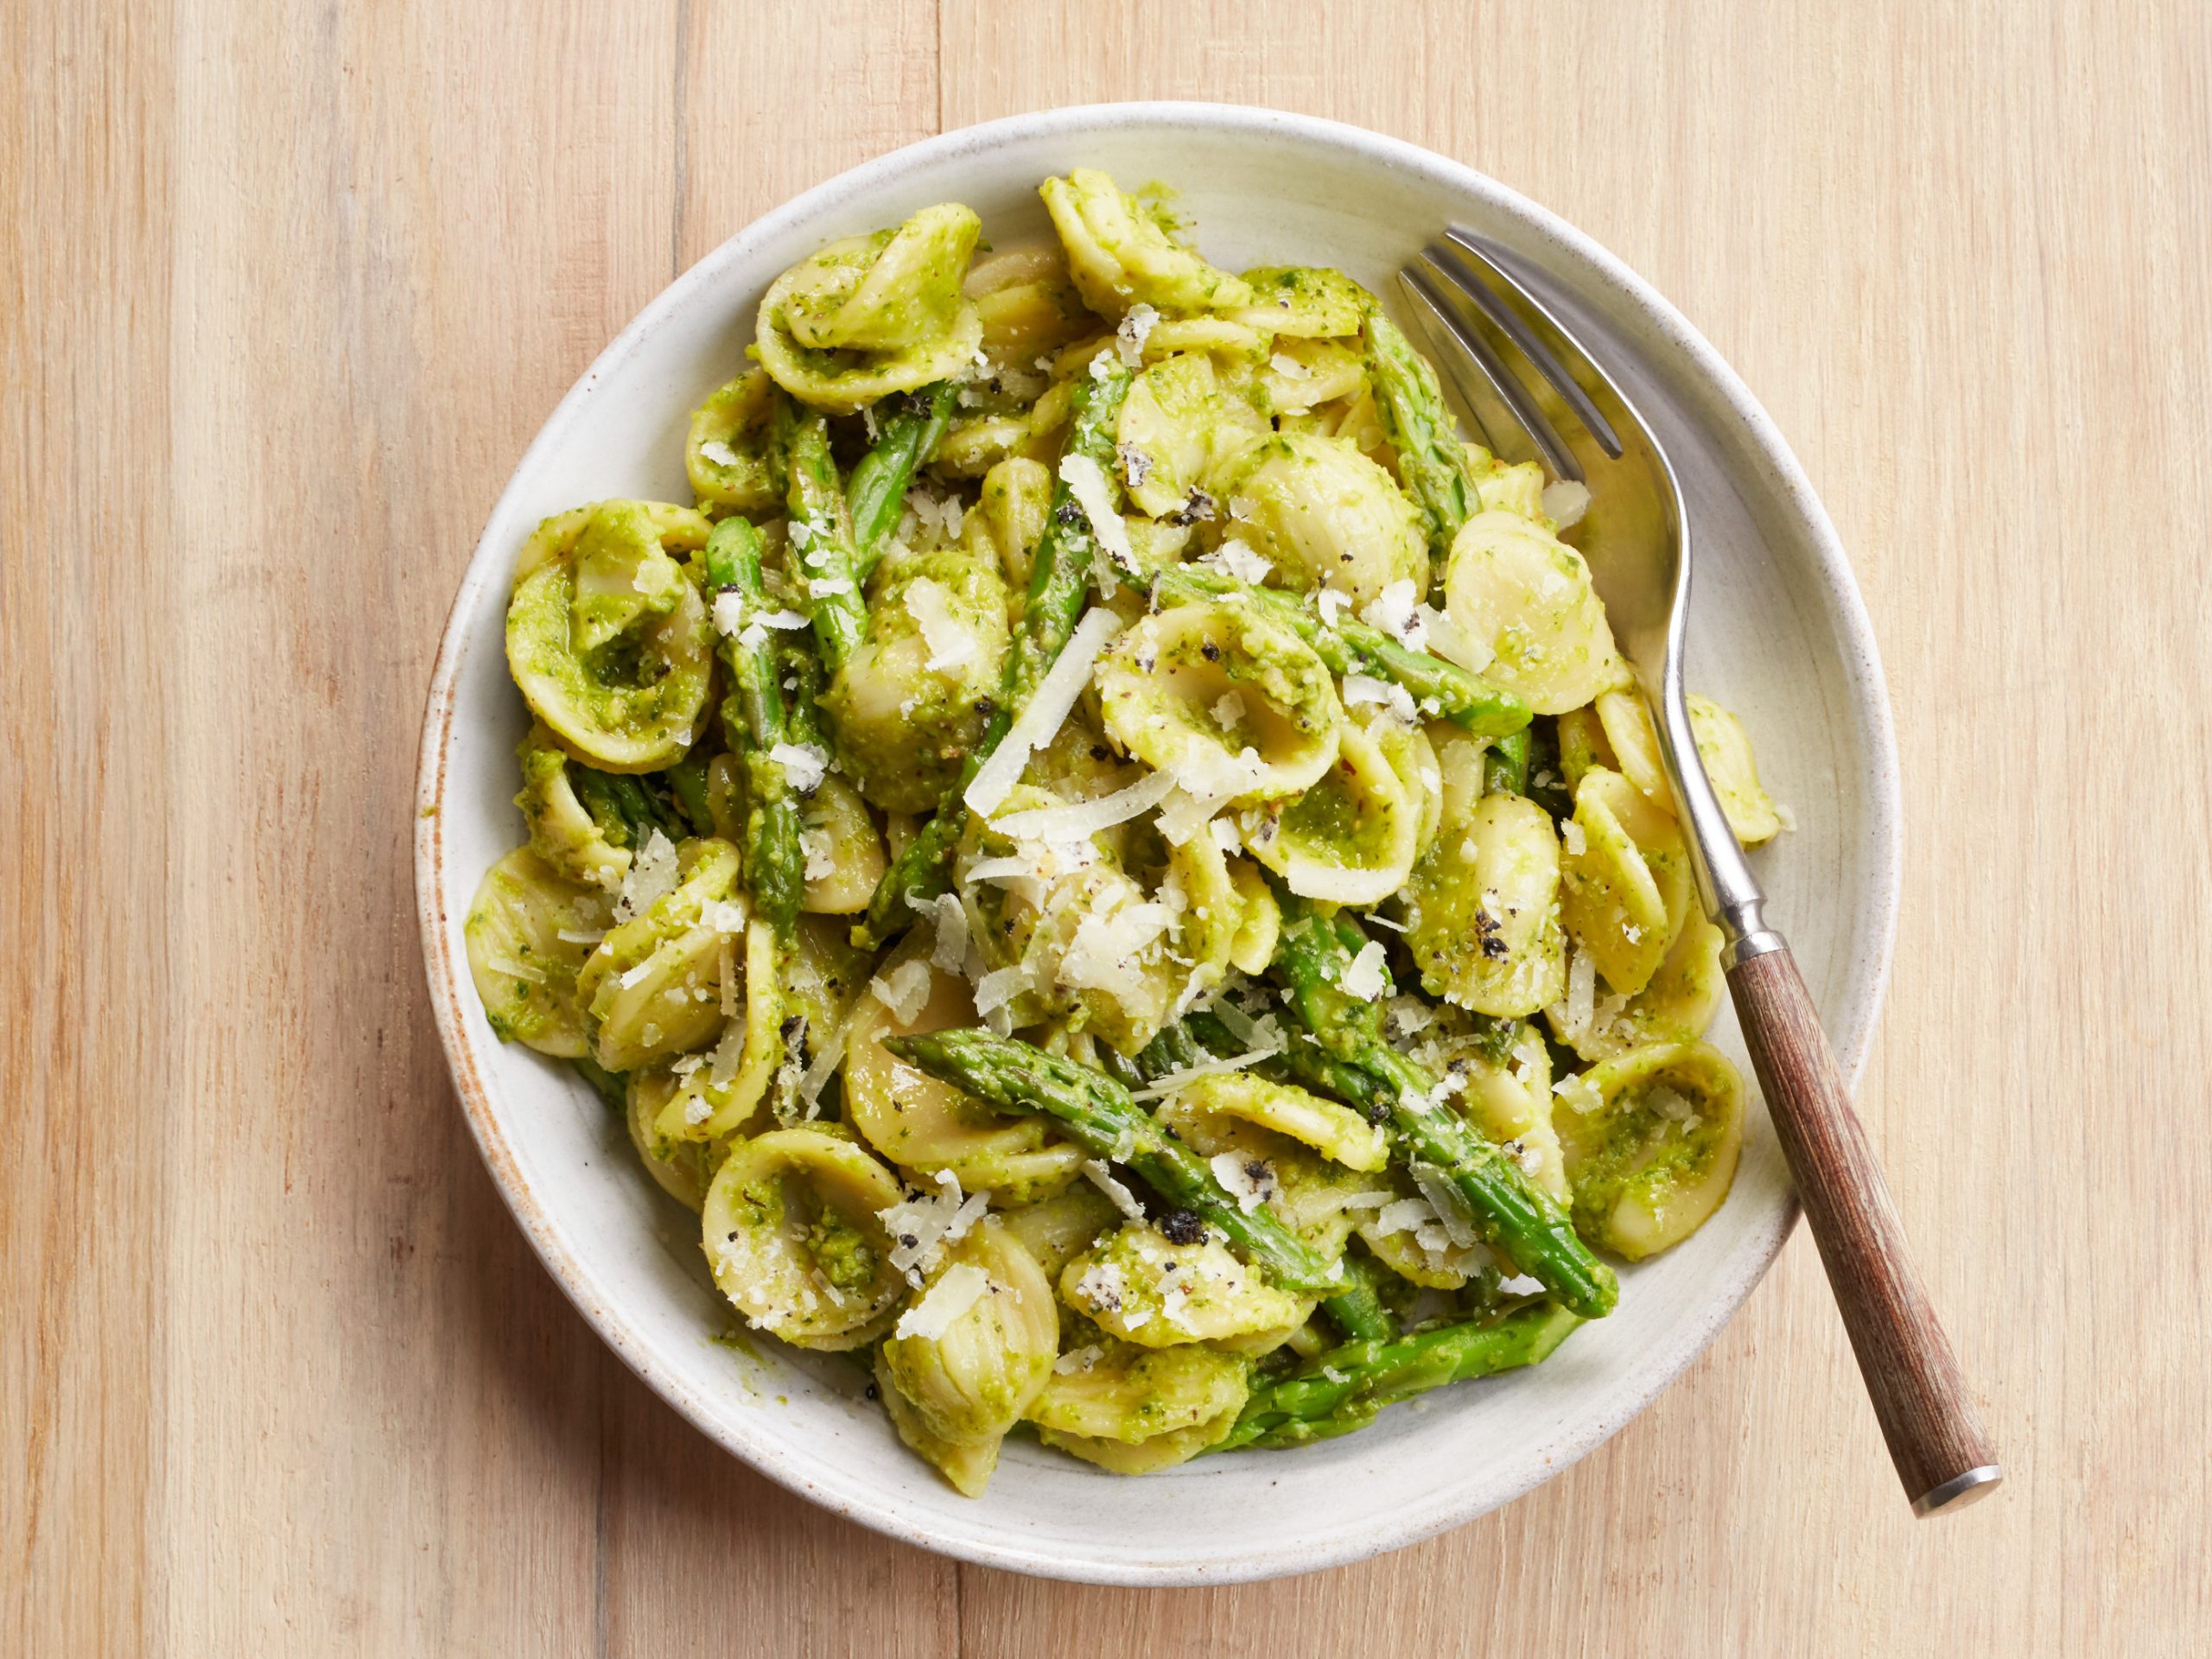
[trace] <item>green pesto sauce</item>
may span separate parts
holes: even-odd
[[[841,1292],[854,1293],[864,1291],[872,1285],[876,1274],[877,1253],[865,1235],[836,1210],[825,1210],[807,1233],[805,1243],[819,1273]]]

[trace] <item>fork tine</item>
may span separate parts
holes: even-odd
[[[1623,454],[1623,443],[1609,421],[1544,340],[1541,340],[1506,296],[1510,295],[1550,326],[1550,332],[1590,372],[1598,372],[1570,334],[1465,231],[1449,226],[1443,235],[1447,246],[1431,245],[1425,254],[1503,333],[1566,402],[1611,459]]]
[[[1409,264],[1399,272],[1401,283],[1423,303],[1425,321],[1456,345],[1480,371],[1513,418],[1535,443],[1555,476],[1580,482],[1586,481],[1579,462],[1517,377],[1507,366],[1487,340],[1466,323],[1426,270],[1418,264]]]

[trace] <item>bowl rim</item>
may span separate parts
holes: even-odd
[[[1782,432],[1730,365],[1667,299],[1601,244],[1519,192],[1446,156],[1346,123],[1254,105],[1184,101],[1129,101],[1063,106],[955,129],[880,155],[818,183],[735,232],[659,292],[601,351],[562,398],[515,466],[489,513],[442,629],[422,728],[414,807],[414,861],[417,916],[433,1014],[455,1090],[486,1168],[535,1253],[594,1331],[657,1395],[712,1440],[787,1489],[841,1516],[909,1544],[982,1565],[1062,1580],[1124,1586],[1214,1584],[1292,1576],[1392,1552],[1465,1523],[1536,1488],[1602,1445],[1681,1376],[1734,1315],[1776,1261],[1800,1213],[1795,1190],[1784,1191],[1754,1249],[1739,1254],[1737,1274],[1643,1357],[1638,1390],[1622,1409],[1571,1424],[1548,1446],[1535,1478],[1510,1492],[1471,1491],[1359,1535],[1287,1550],[1229,1547],[1204,1560],[1101,1560],[929,1530],[864,1484],[825,1485],[803,1455],[759,1440],[655,1361],[653,1343],[618,1308],[596,1297],[587,1265],[567,1249],[524,1178],[477,1064],[464,1016],[469,980],[452,952],[446,918],[444,814],[458,674],[484,601],[505,576],[513,550],[490,537],[537,457],[582,417],[612,368],[758,245],[810,219],[833,215],[845,200],[899,175],[1008,143],[1142,126],[1296,137],[1471,194],[1583,262],[1663,334],[1720,397],[1800,518],[1821,582],[1840,625],[1844,674],[1870,751],[1864,757],[1874,915],[1857,935],[1842,998],[1864,1014],[1838,1057],[1851,1087],[1863,1073],[1889,979],[1897,916],[1904,836],[1896,739],[1875,633],[1839,536]]]

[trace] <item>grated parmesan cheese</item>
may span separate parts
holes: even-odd
[[[1116,351],[1122,363],[1127,369],[1136,370],[1141,366],[1143,351],[1151,333],[1159,320],[1159,311],[1150,304],[1141,302],[1131,308],[1122,319],[1116,331]]]
[[[957,1242],[988,1210],[988,1198],[983,1192],[963,1197],[957,1178],[950,1171],[940,1171],[936,1178],[940,1190],[935,1193],[919,1193],[877,1212],[877,1217],[894,1242],[888,1260],[918,1287],[924,1274],[936,1265],[945,1244]]]
[[[1553,1084],[1552,1091],[1558,1100],[1579,1114],[1586,1116],[1604,1105],[1602,1097],[1588,1079],[1586,1074],[1576,1073],[1562,1077]]]
[[[725,1089],[734,1081],[739,1071],[747,1033],[744,1022],[733,1020],[727,1024],[715,1047],[711,1052],[708,1076],[710,1085],[717,1090]]]
[[[931,969],[929,961],[916,957],[899,965],[887,975],[871,978],[870,991],[903,1026],[912,1023],[927,1003],[932,986]]]
[[[1094,607],[1084,614],[1061,652],[997,748],[982,766],[963,794],[965,805],[988,819],[1018,782],[1033,750],[1044,747],[1057,734],[1089,681],[1100,654],[1122,628],[1122,621],[1109,610]]]
[[[1109,1166],[1102,1160],[1094,1159],[1082,1164],[1082,1172],[1116,1206],[1128,1220],[1143,1223],[1147,1217],[1143,1207],[1128,1187],[1114,1176]]]
[[[1592,502],[1592,493],[1586,484],[1576,480],[1560,480],[1547,485],[1541,493],[1541,512],[1553,519],[1560,531],[1568,529],[1581,521]]]
[[[1057,1375],[1065,1376],[1089,1372],[1104,1355],[1104,1349],[1100,1344],[1091,1344],[1060,1355],[1053,1362],[1053,1370]]]
[[[1418,601],[1412,580],[1402,577],[1388,584],[1378,597],[1361,613],[1363,621],[1394,637],[1411,649],[1421,650],[1427,646],[1427,630],[1421,613],[1426,608]]]
[[[699,454],[705,460],[713,464],[725,467],[735,467],[741,464],[740,457],[734,453],[727,442],[720,440],[709,440],[699,444]]]
[[[1281,1052],[1280,1046],[1263,1046],[1230,1058],[1204,1061],[1189,1067],[1164,1074],[1147,1088],[1132,1092],[1132,1098],[1141,1101],[1166,1097],[1192,1082],[1203,1077],[1241,1071]]]
[[[951,976],[961,976],[965,970],[969,943],[969,931],[965,911],[957,895],[950,893],[938,895],[929,908],[935,936],[930,962],[937,969]]]
[[[1460,1249],[1469,1249],[1478,1243],[1478,1236],[1464,1214],[1464,1205],[1443,1171],[1428,1163],[1417,1161],[1411,1163],[1409,1172],[1416,1185],[1435,1213],[1452,1244]]]
[[[1316,607],[1324,625],[1333,628],[1338,626],[1344,612],[1351,608],[1351,596],[1334,588],[1325,586],[1316,591],[1315,597]]]
[[[841,1020],[815,1054],[798,1085],[798,1097],[807,1109],[810,1119],[817,1115],[821,1094],[844,1059],[848,1034],[848,1024]]]
[[[954,611],[951,593],[942,582],[922,576],[908,583],[904,592],[904,606],[913,618],[931,653],[925,666],[931,671],[950,676],[976,658],[978,643],[973,632]]]
[[[830,757],[825,750],[813,744],[794,744],[780,741],[771,748],[768,757],[781,767],[790,785],[801,795],[810,795],[818,788],[827,772]]]
[[[1101,549],[1122,569],[1135,568],[1135,553],[1124,520],[1115,506],[1110,483],[1098,463],[1086,455],[1071,454],[1063,457],[1057,472],[1083,510]]]
[[[1209,1160],[1209,1166],[1217,1182],[1236,1201],[1241,1211],[1249,1215],[1280,1193],[1280,1182],[1273,1165],[1262,1159],[1244,1159],[1234,1153],[1223,1153]]]
[[[901,1314],[894,1331],[897,1338],[940,1338],[989,1291],[989,1279],[983,1270],[971,1263],[963,1262],[953,1265],[931,1286],[922,1299]]]
[[[726,936],[738,934],[744,931],[747,919],[747,907],[743,899],[707,901],[701,908],[700,921],[702,926]]]
[[[804,878],[809,881],[819,880],[833,874],[836,868],[833,840],[827,828],[819,826],[804,828],[798,839],[804,861]]]
[[[950,543],[958,538],[964,518],[964,508],[957,498],[938,498],[918,487],[909,491],[905,498],[906,504],[914,513],[921,529],[934,534],[941,542]]]
[[[1570,1033],[1576,1036],[1586,1034],[1589,1029],[1593,1010],[1596,974],[1595,959],[1588,951],[1578,949],[1573,952],[1568,966],[1565,1014],[1565,1022]]]
[[[1085,840],[1102,830],[1134,819],[1160,804],[1175,786],[1168,773],[1155,772],[1119,791],[1099,798],[1020,811],[994,822],[992,829],[1017,840],[1057,843]]]
[[[1184,845],[1207,825],[1218,804],[1209,798],[1192,795],[1178,786],[1165,798],[1160,809],[1156,824],[1164,838],[1175,847]]]
[[[1384,949],[1380,942],[1370,941],[1361,950],[1352,963],[1344,972],[1339,987],[1347,995],[1363,1001],[1371,1001],[1382,995],[1389,984]]]
[[[1343,682],[1344,702],[1349,706],[1374,705],[1384,707],[1408,725],[1418,723],[1418,709],[1409,692],[1402,685],[1354,671],[1344,676]]]
[[[1241,537],[1232,537],[1225,539],[1214,552],[1196,562],[1216,568],[1232,578],[1249,586],[1260,586],[1272,569],[1272,564],[1258,554]]]
[[[798,612],[786,608],[756,613],[749,611],[742,594],[734,589],[725,589],[715,595],[711,613],[714,627],[724,636],[742,636],[760,626],[786,631],[795,631],[810,626],[807,617]]]
[[[1032,981],[1026,968],[1019,964],[987,972],[975,984],[974,1001],[979,1015],[987,1018],[1004,1008],[1016,998],[1032,988]]]
[[[675,846],[658,827],[650,831],[645,846],[637,852],[622,881],[614,911],[617,922],[630,920],[675,890],[680,880]]]
[[[1094,908],[1084,914],[1061,958],[1057,980],[1066,989],[1096,989],[1134,1008],[1143,994],[1139,955],[1166,932],[1173,922],[1173,913],[1164,903],[1145,902],[1125,905],[1110,910]]]
[[[1561,821],[1560,827],[1560,839],[1567,853],[1579,857],[1586,852],[1586,837],[1582,825],[1576,820],[1571,818]]]
[[[1125,1279],[1118,1265],[1109,1262],[1096,1262],[1078,1279],[1073,1288],[1076,1296],[1098,1312],[1114,1312],[1121,1309],[1127,1289]]]

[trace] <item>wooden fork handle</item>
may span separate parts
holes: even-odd
[[[1963,1507],[1993,1490],[2001,1477],[1993,1446],[1967,1394],[1957,1362],[1911,1260],[1895,1206],[1791,954],[1782,947],[1740,960],[1727,973],[1744,1036],[1895,1466],[1917,1515],[1926,1516]]]

